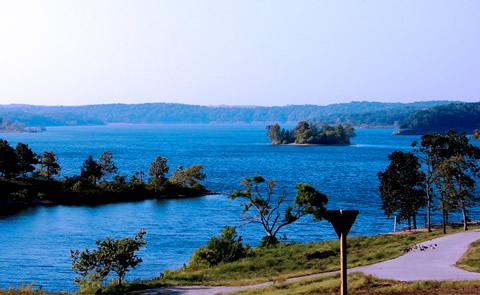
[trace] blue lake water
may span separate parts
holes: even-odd
[[[391,129],[359,129],[352,146],[271,146],[265,134],[265,125],[132,125],[124,126],[52,127],[43,133],[0,134],[0,138],[5,138],[13,144],[20,142],[28,143],[35,151],[52,150],[57,154],[64,175],[78,174],[81,164],[89,154],[97,156],[104,150],[111,150],[121,174],[131,174],[136,171],[145,170],[157,154],[167,157],[171,168],[181,165],[202,164],[208,176],[205,184],[211,191],[228,192],[237,189],[241,178],[260,174],[267,178],[273,178],[292,195],[296,182],[307,182],[328,195],[330,209],[359,209],[361,213],[351,231],[351,235],[370,235],[392,231],[392,220],[384,217],[379,200],[377,172],[387,166],[387,155],[397,149],[407,150],[415,136],[392,136]],[[13,216],[0,217],[0,287],[17,286],[21,283],[35,283],[49,290],[75,290],[69,250],[94,246],[95,240],[108,236],[117,237],[132,235],[140,228],[146,229],[148,245],[140,253],[144,261],[139,267],[127,275],[128,279],[156,277],[166,268],[177,268],[186,263],[191,253],[226,225],[240,225],[239,232],[249,244],[256,244],[262,236],[261,228],[251,225],[241,224],[239,202],[229,200],[224,194],[183,200],[148,201],[88,207],[73,207],[61,206],[33,208]],[[330,225],[325,222],[314,222],[308,217],[283,230],[289,240],[301,242],[336,238]]]

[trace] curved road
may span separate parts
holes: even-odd
[[[480,273],[469,272],[455,267],[455,264],[468,249],[469,245],[475,241],[480,239],[480,229],[470,231],[452,234],[417,244],[411,251],[397,258],[367,266],[363,266],[349,269],[349,273],[356,272],[361,272],[382,278],[403,281],[438,280],[480,280]],[[250,289],[262,288],[273,285],[274,282],[266,282],[258,284],[245,286],[182,286],[166,288],[151,289],[135,293],[145,295],[171,294],[194,295],[201,295],[227,293]],[[338,273],[334,272],[322,273],[288,279],[283,283],[291,283],[302,280],[309,279],[313,279]]]
[[[480,230],[474,230],[445,236],[421,243],[412,251],[395,259],[382,262],[368,266],[359,267],[355,270],[382,278],[404,281],[435,280],[480,280],[480,274],[466,271],[456,267],[455,264],[468,249],[470,244],[480,239]]]

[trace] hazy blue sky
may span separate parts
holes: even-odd
[[[215,105],[219,104],[276,105],[308,103],[323,104],[355,100],[404,101],[439,99],[479,100],[480,96],[480,1],[402,0],[315,1],[297,0],[288,1],[272,0],[164,1],[116,0],[44,1],[0,0],[0,103],[65,104],[84,104],[116,102],[176,102]]]

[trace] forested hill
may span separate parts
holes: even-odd
[[[391,126],[397,121],[403,121],[415,111],[449,103],[445,101],[428,101],[430,102],[400,103],[358,102],[335,104],[325,106],[311,105],[297,105],[269,107],[251,106],[205,106],[167,103],[133,104],[117,104],[74,106],[42,106],[20,105],[0,105],[0,117],[4,117],[12,121],[22,123],[28,126],[85,125],[92,124],[121,123],[232,123],[277,122],[282,123],[306,120],[314,122],[329,123],[345,122],[355,125],[382,126]]]
[[[438,106],[416,112],[404,120],[400,126],[399,134],[422,134],[426,132],[445,132],[451,129],[454,129],[460,132],[472,133],[476,129],[480,128],[480,102],[478,103],[453,103],[451,104]]]

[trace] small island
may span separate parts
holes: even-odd
[[[182,198],[201,196],[211,193],[200,183],[206,178],[202,165],[194,165],[187,167],[180,166],[169,175],[169,169],[166,158],[157,156],[150,165],[146,176],[144,171],[138,171],[129,177],[119,174],[112,155],[109,151],[104,151],[97,160],[89,155],[81,167],[78,175],[60,178],[59,174],[61,170],[57,157],[54,152],[48,151],[38,154],[31,150],[27,144],[19,143],[14,147],[5,140],[0,139],[0,185],[1,189],[0,202],[0,214],[10,214],[27,207],[42,205],[93,205],[120,202],[139,201],[149,199]]]
[[[342,124],[331,125],[314,123],[301,120],[293,130],[283,129],[279,124],[275,124],[267,126],[268,136],[273,145],[286,145],[290,144],[301,145],[350,145],[350,138],[355,136],[354,128],[349,124],[342,125]]]

